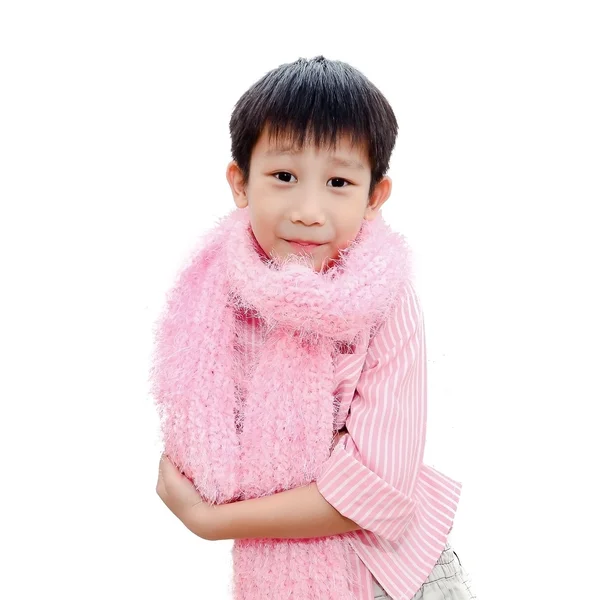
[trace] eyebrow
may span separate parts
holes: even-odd
[[[366,170],[364,163],[338,157],[329,157],[328,160],[331,164],[338,166],[352,168],[359,170]],[[290,155],[296,155],[300,153],[300,150],[290,147],[285,147],[283,148],[275,148],[265,152],[265,156],[269,157],[273,156]]]

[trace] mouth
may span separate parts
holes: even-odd
[[[302,251],[311,252],[320,247],[322,244],[307,242],[289,240],[285,240],[291,247],[298,251]]]

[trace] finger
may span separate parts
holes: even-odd
[[[163,472],[165,472],[172,468],[172,463],[166,454],[163,453],[160,460],[159,465],[159,469]]]
[[[166,492],[165,487],[162,481],[157,482],[156,491],[160,498],[164,500],[165,490]]]
[[[162,463],[164,469],[172,470],[176,468],[174,464],[169,457],[165,454],[161,457],[161,465]]]

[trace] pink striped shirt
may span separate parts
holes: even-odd
[[[359,578],[357,597],[361,600],[373,600],[373,576],[394,600],[410,600],[427,578],[443,550],[453,523],[463,484],[422,463],[426,438],[427,396],[426,346],[423,313],[413,283],[407,282],[399,301],[387,320],[383,322],[370,342],[362,337],[350,354],[336,356],[334,393],[340,402],[335,424],[340,436],[316,483],[323,497],[343,515],[357,523],[362,529],[348,533]],[[248,319],[244,345],[249,353],[263,334],[259,320]]]

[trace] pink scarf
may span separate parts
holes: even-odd
[[[284,260],[264,256],[252,232],[247,208],[233,210],[212,229],[179,272],[155,331],[155,351],[151,373],[152,390],[161,418],[161,428],[167,454],[190,477],[206,503],[219,504],[268,495],[314,482],[331,453],[335,433],[334,358],[337,353],[347,351],[359,335],[370,336],[392,308],[403,282],[411,275],[410,249],[404,237],[393,232],[380,215],[373,221],[365,221],[356,239],[327,271],[315,272],[304,256],[291,255]],[[357,574],[352,571],[348,533],[326,537],[283,539],[236,539],[233,546],[234,592],[236,600],[355,600]],[[245,316],[260,317],[267,334],[252,364],[246,361],[237,334]]]

